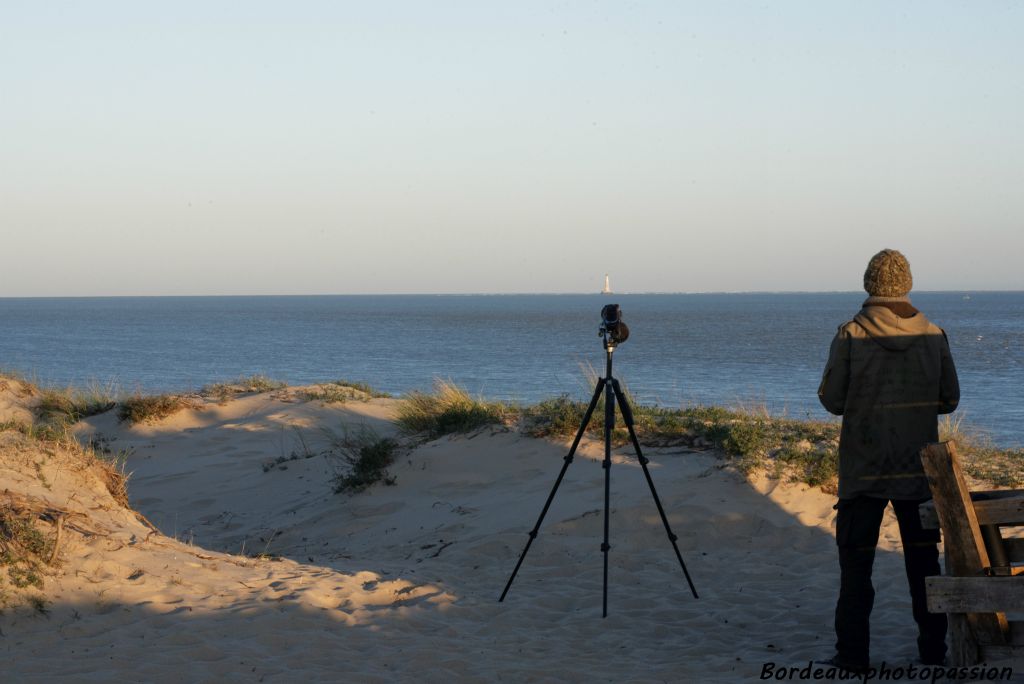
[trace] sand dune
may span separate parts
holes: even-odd
[[[562,463],[567,445],[497,429],[409,446],[391,470],[397,482],[353,495],[331,492],[331,466],[320,454],[332,431],[366,423],[384,435],[394,433],[392,399],[324,406],[299,400],[294,391],[243,396],[221,405],[211,401],[155,424],[127,427],[106,413],[78,425],[78,436],[128,451],[131,503],[159,532],[116,502],[103,486],[24,443],[5,442],[0,468],[5,490],[79,512],[96,533],[66,532],[60,573],[47,579],[48,615],[10,607],[0,619],[4,675],[12,681],[417,681],[656,682],[756,680],[765,661],[797,665],[832,654],[832,612],[838,584],[831,496],[807,487],[743,479],[712,452],[651,449],[653,475],[701,598],[691,597],[638,465],[623,448],[613,465],[609,617],[601,619],[601,552],[603,481],[600,444],[585,442],[505,603],[496,602]],[[907,663],[915,658],[914,632],[894,519],[886,522],[876,567],[874,659]]]

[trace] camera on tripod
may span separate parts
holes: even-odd
[[[634,420],[632,410],[618,380],[612,376],[612,358],[616,345],[627,340],[630,330],[622,321],[621,310],[618,304],[608,304],[602,308],[602,324],[599,330],[599,336],[603,337],[606,356],[606,377],[599,378],[589,405],[586,410],[569,452],[564,458],[562,468],[533,528],[528,534],[529,538],[499,598],[499,602],[503,602],[534,540],[580,444],[599,401],[604,397],[604,460],[602,464],[604,471],[604,534],[601,550],[604,557],[603,568],[603,592],[602,615],[607,617],[609,567],[608,556],[611,547],[609,543],[610,477],[612,462],[612,435],[615,425],[615,411],[617,406],[627,429],[631,443],[643,472],[667,535],[694,598],[698,595],[678,547],[678,538],[672,531],[667,516],[656,491],[648,466],[649,460],[643,454],[639,440],[634,429]]]
[[[613,347],[627,340],[629,336],[629,329],[622,320],[622,313],[619,304],[607,304],[602,309],[602,324],[599,330],[599,336],[604,336],[606,346]]]

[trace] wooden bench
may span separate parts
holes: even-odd
[[[1024,613],[1024,565],[1024,539],[1004,539],[1000,527],[1024,525],[1024,490],[969,491],[959,463],[955,443],[946,442],[927,446],[920,454],[934,500],[920,506],[921,521],[926,528],[942,528],[945,552],[945,575],[926,579],[928,607],[931,612],[946,612],[949,616],[951,639],[950,657],[954,665],[968,665],[1010,658],[1024,665],[1024,622],[1008,621],[1006,613]]]

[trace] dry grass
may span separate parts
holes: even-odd
[[[962,414],[955,417],[945,415],[940,422],[940,441],[952,440],[956,442],[964,471],[970,476],[978,480],[998,486],[1007,487],[1019,487],[1024,484],[1024,449],[1002,449],[994,445],[990,437],[965,425]]]
[[[224,403],[234,395],[252,393],[261,393],[279,390],[287,387],[286,383],[272,379],[262,374],[256,374],[249,376],[243,376],[229,382],[216,383],[205,386],[199,392],[200,396],[216,399],[219,403]]]
[[[47,388],[39,390],[39,402],[36,407],[36,411],[42,421],[50,423],[58,422],[73,424],[87,417],[105,412],[115,408],[118,394],[115,384],[102,385],[93,383],[83,388]]]
[[[350,401],[366,402],[373,398],[387,398],[392,395],[374,389],[366,383],[338,380],[333,382],[318,384],[308,389],[299,392],[299,397],[306,401],[318,401],[324,404],[343,403]]]
[[[771,415],[763,404],[732,410],[719,407],[697,406],[672,409],[635,404],[624,386],[623,391],[633,410],[637,436],[643,446],[679,446],[720,449],[736,468],[745,473],[760,471],[777,478],[808,483],[833,492],[837,487],[839,423],[834,422],[795,420]],[[433,393],[411,392],[399,404],[397,422],[405,432],[434,438],[451,433],[468,432],[488,425],[516,423],[529,436],[567,438],[575,435],[581,425],[587,405],[565,395],[522,408],[475,398],[452,382],[436,381]],[[604,396],[599,399],[588,426],[588,434],[600,439],[604,428]],[[612,435],[613,442],[620,446],[629,443],[628,432],[616,406],[616,423]],[[584,381],[596,381],[597,376],[593,369],[584,368]]]
[[[8,431],[17,432],[31,440],[51,444],[63,446],[69,446],[77,443],[70,431],[70,425],[63,423],[54,425],[41,422],[29,422],[9,421],[0,424],[0,432]]]
[[[15,395],[26,399],[39,391],[38,382],[34,379],[29,379],[23,374],[14,371],[4,370],[0,370],[0,391],[7,390],[13,391]]]
[[[22,507],[17,507],[8,500],[0,504],[0,566],[7,569],[7,581],[17,589],[29,587],[42,588],[45,568],[51,563],[56,542],[55,525],[53,533],[45,532],[38,525],[38,515]]]
[[[8,590],[14,589],[13,600],[26,601],[41,612],[45,612],[46,600],[43,595],[22,593],[24,589],[44,589],[44,578],[60,563],[61,537],[64,521],[81,514],[62,509],[42,499],[21,494],[16,491],[6,490],[0,492],[0,573],[0,607],[9,602]],[[50,486],[43,468],[82,472],[87,471],[99,478],[115,501],[128,509],[127,476],[124,470],[126,454],[122,453],[113,459],[104,458],[93,449],[83,447],[67,433],[52,429],[40,432],[32,426],[8,423],[0,426],[1,452],[14,463],[22,462],[23,466],[34,467],[41,484],[49,490]]]
[[[673,409],[633,405],[637,434],[643,446],[685,445],[701,448],[712,447],[720,449],[739,470],[745,473],[762,472],[779,479],[810,484],[831,492],[837,492],[839,421],[796,420],[771,415],[765,406],[753,404],[734,409],[710,406],[696,406]],[[996,446],[987,435],[966,426],[962,415],[954,418],[946,416],[940,421],[940,440],[952,439],[958,443],[965,472],[977,480],[995,486],[1013,487],[1024,486],[1024,449],[1007,449]],[[585,404],[562,395],[519,410],[524,431],[535,437],[570,437],[578,430],[586,408]],[[599,438],[603,433],[603,398],[588,425],[589,435]],[[627,443],[628,436],[618,415],[613,440],[620,445]]]
[[[396,422],[407,433],[425,435],[430,438],[436,438],[446,434],[469,432],[484,426],[506,422],[514,416],[515,411],[507,405],[496,402],[489,402],[471,396],[462,388],[450,381],[436,380],[433,393],[410,392],[399,402]]]
[[[832,490],[836,489],[838,457],[838,424],[833,422],[803,421],[771,416],[764,406],[746,406],[734,410],[709,406],[694,406],[675,409],[632,404],[637,436],[643,446],[679,445],[700,448],[719,448],[740,471],[747,473],[762,471],[776,478],[802,482]],[[576,433],[585,414],[586,405],[563,396],[522,409],[523,427],[528,434],[538,437],[555,436],[564,438]],[[602,397],[588,425],[588,432],[593,438],[603,435],[604,414]],[[617,410],[613,441],[619,445],[628,443],[628,433]]]
[[[123,400],[118,407],[118,418],[123,422],[134,424],[157,421],[170,416],[182,410],[198,408],[196,402],[184,396],[163,394],[165,395],[136,395]]]

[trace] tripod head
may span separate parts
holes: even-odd
[[[613,352],[617,345],[627,340],[629,336],[629,328],[622,320],[621,309],[618,304],[607,304],[602,309],[602,323],[597,334],[603,338],[603,345],[609,354]]]

